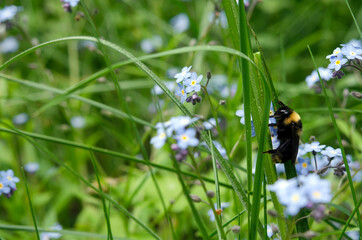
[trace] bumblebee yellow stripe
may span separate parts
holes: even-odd
[[[301,120],[301,119],[298,113],[294,112],[292,112],[289,117],[288,117],[282,122],[286,125],[288,125],[292,122],[296,123]]]

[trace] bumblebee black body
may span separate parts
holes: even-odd
[[[280,101],[279,102],[281,107],[270,117],[274,117],[276,119],[276,123],[272,124],[269,124],[269,126],[277,126],[277,133],[280,144],[278,148],[264,152],[265,153],[272,154],[272,159],[274,163],[284,163],[289,160],[295,163],[298,151],[299,145],[299,139],[302,133],[302,124],[300,116],[294,110],[290,108]]]

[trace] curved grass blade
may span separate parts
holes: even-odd
[[[89,150],[100,153],[120,158],[142,164],[148,164],[145,160],[129,155],[110,150],[102,148],[87,145],[67,140],[48,136],[40,134],[33,133],[19,130],[15,131],[5,128],[0,127],[0,131],[19,135],[23,134],[24,135],[33,138],[61,144],[82,149]],[[162,165],[150,162],[151,166],[163,170],[174,173],[176,173],[175,169]],[[197,178],[195,174],[181,170],[181,174],[187,176]],[[227,188],[232,189],[232,186],[223,182],[219,182],[219,185]],[[216,182],[211,178],[203,177],[203,180],[210,183]]]
[[[26,80],[24,80],[16,78],[0,73],[0,78],[4,78],[4,79],[9,81],[14,82],[30,87],[55,93],[59,94],[63,94],[66,92],[65,91],[42,84]],[[101,109],[107,110],[111,112],[116,116],[122,118],[130,118],[127,114],[122,111],[109,106],[99,102],[86,98],[73,94],[69,94],[71,95],[67,95],[67,97],[78,100],[80,101]],[[134,116],[133,115],[133,120],[138,123],[142,125],[150,127],[154,129],[155,129],[155,126],[148,122]]]
[[[124,49],[112,43],[105,40],[100,39],[101,43],[117,51],[128,58],[133,62],[147,74],[165,93],[185,115],[192,117],[192,114],[186,108],[174,95],[149,68],[140,61],[130,53]],[[238,197],[246,209],[250,204],[247,199],[246,192],[240,183],[235,176],[232,170],[227,162],[223,158],[217,149],[213,147],[216,157],[220,164],[220,165],[228,179],[232,185]],[[82,40],[99,41],[92,37],[68,37],[47,42],[34,47],[27,50],[17,55],[0,66],[0,71],[5,67],[19,58],[41,47],[57,42],[68,40]],[[213,50],[217,51],[222,49],[226,52],[237,55],[248,60],[251,64],[255,66],[255,64],[246,56],[242,53],[233,49],[217,46],[219,47],[212,47],[208,46],[200,47],[200,46],[195,49],[202,49]],[[211,149],[212,146],[212,142],[210,142],[206,133],[201,131],[201,137]],[[258,229],[259,233],[262,234],[263,230],[261,222],[259,220]],[[262,72],[261,71],[261,75],[265,78]]]

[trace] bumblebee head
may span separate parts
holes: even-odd
[[[279,100],[279,104],[282,106],[274,113],[273,117],[279,122],[283,122],[286,126],[287,125],[293,122],[296,123],[300,122],[300,117],[294,110],[290,108],[280,101]]]
[[[284,119],[289,117],[294,111],[290,108],[286,106],[282,107],[280,107],[274,114],[273,116],[278,120],[279,119],[283,120]]]
[[[277,109],[277,110],[272,117],[276,118],[278,120],[282,120],[289,117],[294,111],[295,110],[293,110],[284,104],[283,102],[279,101],[278,102],[281,106],[281,107]]]

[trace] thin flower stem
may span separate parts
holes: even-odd
[[[198,177],[199,180],[207,198],[212,210],[215,217],[217,227],[219,230],[219,237],[222,239],[226,239],[226,237],[223,229],[221,223],[220,219],[216,213],[216,211],[214,207],[214,205],[211,198],[209,197],[207,193],[207,189],[205,183],[202,178],[198,168],[197,165],[196,161],[193,155],[189,152],[189,157],[190,157],[195,168],[195,172]]]
[[[318,172],[318,167],[317,163],[316,154],[313,154],[314,159],[315,163],[315,169],[316,167],[315,172]]]
[[[343,66],[347,67],[348,66],[353,67],[362,72],[362,69],[353,64],[347,64]]]
[[[208,99],[212,113],[216,123],[216,127],[219,135],[220,137],[221,143],[224,148],[227,149],[225,143],[222,131],[221,130],[219,123],[217,119],[217,113],[212,103],[211,99],[205,86],[202,86],[202,88],[205,94],[207,99]],[[226,151],[228,155],[228,151]],[[228,156],[229,158],[230,160],[230,156]]]

